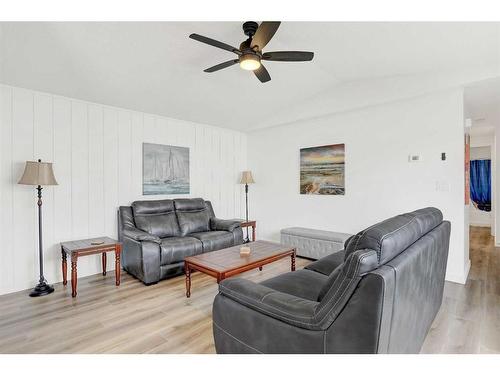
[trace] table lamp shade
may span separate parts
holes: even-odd
[[[45,186],[54,185],[58,185],[54,175],[52,163],[42,162],[41,161],[35,162],[31,161],[27,161],[25,167],[23,175],[17,184],[30,185],[41,185]]]
[[[240,184],[250,184],[255,183],[255,182],[252,175],[251,171],[243,171],[242,174]]]

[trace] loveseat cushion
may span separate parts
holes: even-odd
[[[172,237],[180,235],[180,230],[174,208],[173,200],[153,200],[151,201],[137,201],[132,203],[132,208],[136,227],[143,231],[158,237]]]
[[[429,207],[393,217],[372,226],[360,232],[346,241],[345,248],[345,260],[351,254],[358,250],[365,249],[374,249],[377,253],[379,265],[383,265],[391,260],[424,235],[439,225],[443,220],[443,216],[440,209]]]
[[[210,213],[204,200],[200,198],[194,198],[192,199],[174,199],[174,205],[182,236],[192,233],[210,231]]]
[[[202,243],[198,239],[190,237],[171,237],[162,239],[160,246],[161,251],[160,256],[160,265],[166,265],[183,261],[185,257],[201,254],[202,252]]]
[[[223,231],[208,231],[206,232],[190,233],[189,236],[199,239],[203,245],[203,252],[207,252],[221,249],[233,246],[234,244],[234,237],[231,232]]]
[[[261,282],[261,285],[264,285],[274,290],[289,294],[294,296],[313,301],[317,300],[321,289],[327,280],[327,276],[317,272],[302,269],[294,272],[289,272]]]

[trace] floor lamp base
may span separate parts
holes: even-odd
[[[35,297],[42,296],[50,294],[54,292],[54,288],[50,285],[45,282],[46,281],[41,281],[32,291],[29,295],[31,297]]]

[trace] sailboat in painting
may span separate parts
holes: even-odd
[[[145,143],[144,143],[143,146],[143,195],[168,194],[189,194],[189,148]]]

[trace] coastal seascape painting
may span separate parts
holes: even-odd
[[[323,195],[345,195],[345,144],[336,144],[314,147],[300,149],[300,194]]]
[[[189,194],[190,190],[189,173],[189,148],[166,145],[143,143],[143,195],[176,194]]]

